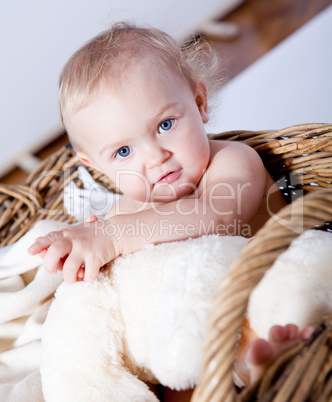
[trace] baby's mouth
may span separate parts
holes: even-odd
[[[182,169],[178,169],[180,170],[172,171],[171,171],[162,176],[157,182],[157,184],[160,183],[166,183],[168,184],[174,182],[181,174]]]

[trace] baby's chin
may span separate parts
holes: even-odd
[[[166,195],[159,195],[155,197],[151,197],[150,202],[156,205],[165,204],[177,201],[187,197],[190,194],[187,192],[180,192],[174,195],[164,194]]]
[[[194,193],[196,187],[194,185],[176,186],[169,186],[161,185],[159,186],[155,186],[152,193],[150,198],[150,202],[159,203],[167,203],[179,200],[179,199],[190,196]]]

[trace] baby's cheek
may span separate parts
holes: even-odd
[[[133,174],[129,175],[125,180],[123,179],[119,181],[119,187],[123,194],[129,197],[142,202],[148,202],[151,196],[151,187],[149,182],[144,176],[137,173],[133,172]]]

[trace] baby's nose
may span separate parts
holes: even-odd
[[[155,147],[151,148],[149,153],[147,154],[145,159],[146,161],[145,163],[147,168],[150,169],[156,166],[159,166],[165,162],[170,156],[170,152],[167,150],[163,148],[158,146],[153,146]]]

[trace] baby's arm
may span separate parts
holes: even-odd
[[[176,201],[158,205],[133,214],[116,215],[110,218],[109,223],[123,227],[120,241],[125,254],[138,250],[148,243],[158,243],[185,239],[191,237],[197,237],[205,234],[222,233],[221,229],[234,224],[235,219],[239,225],[250,222],[255,215],[262,201],[267,179],[267,173],[258,154],[250,147],[239,143],[215,141],[212,145],[212,157],[209,166],[198,187],[198,191],[190,196]]]
[[[135,252],[148,243],[157,243],[181,240],[206,234],[218,233],[219,224],[225,227],[234,223],[234,219],[241,220],[242,224],[250,221],[256,212],[262,199],[266,180],[266,173],[262,163],[256,152],[249,147],[242,144],[223,142],[217,144],[212,143],[212,157],[208,168],[199,185],[199,191],[192,196],[132,213],[115,215],[105,220],[66,227],[62,230],[50,233],[46,236],[38,239],[29,249],[30,254],[44,253],[44,266],[49,272],[54,273],[59,269],[63,270],[64,280],[71,283],[77,281],[77,275],[81,266],[85,266],[85,274],[84,279],[88,281],[97,278],[100,268],[120,255]]]

